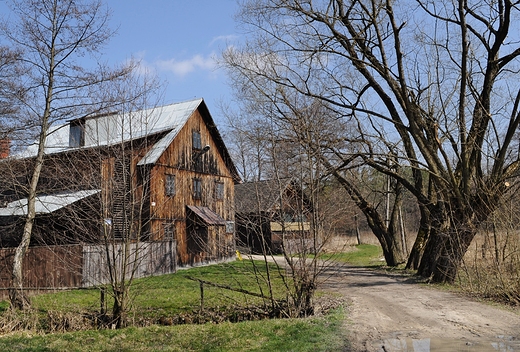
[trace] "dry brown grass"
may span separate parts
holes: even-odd
[[[466,254],[459,276],[459,281],[463,289],[477,295],[507,303],[513,305],[520,305],[520,232],[502,232],[494,234],[484,233],[477,235],[474,240],[470,249]]]

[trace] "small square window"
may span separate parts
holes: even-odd
[[[175,194],[175,175],[167,174],[166,173],[165,184],[165,192],[167,196],[174,196]]]
[[[174,239],[175,231],[175,226],[173,222],[165,222],[164,224],[163,222],[164,235],[164,239]]]
[[[215,185],[215,198],[218,200],[223,200],[224,198],[224,183],[222,182],[216,182]]]
[[[227,221],[226,224],[226,233],[234,233],[235,225],[233,221]]]
[[[201,179],[193,179],[193,195],[194,199],[201,199],[202,197],[202,184]]]
[[[201,135],[199,131],[193,131],[192,136],[192,145],[194,149],[202,149]]]

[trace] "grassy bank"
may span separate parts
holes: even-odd
[[[158,351],[334,351],[343,349],[346,340],[342,334],[341,323],[344,314],[339,310],[325,316],[302,319],[273,319],[232,323],[216,320],[211,323],[164,326],[175,316],[193,316],[193,312],[201,312],[201,284],[188,278],[196,278],[255,293],[268,292],[267,286],[261,278],[265,277],[265,263],[238,262],[184,270],[179,273],[136,280],[133,289],[132,308],[128,318],[134,327],[119,330],[93,329],[88,318],[100,311],[100,289],[78,290],[39,295],[33,298],[34,312],[13,316],[7,308],[7,302],[1,302],[0,307],[3,311],[1,323],[6,324],[18,320],[20,324],[18,331],[0,337],[0,350],[5,351]],[[237,307],[260,307],[265,303],[263,299],[232,290],[228,290],[204,285],[203,311],[231,310]],[[279,299],[284,299],[283,283],[279,276],[274,275],[274,295]],[[108,306],[112,303],[107,295]],[[252,275],[256,269],[259,276]],[[20,333],[20,327],[27,329]]]
[[[5,351],[335,351],[342,350],[345,346],[345,340],[341,333],[342,312],[338,311],[325,317],[320,317],[304,319],[279,319],[233,323],[168,326],[153,326],[142,328],[129,328],[118,330],[93,330],[70,333],[35,335],[20,333],[0,338],[0,350]]]
[[[201,308],[201,294],[200,283],[189,278],[199,279],[228,286],[230,290],[213,287],[209,285],[204,285],[203,296],[204,309],[213,310],[236,305],[248,306],[264,304],[266,300],[232,290],[233,289],[247,291],[257,294],[269,292],[267,284],[264,278],[267,269],[263,263],[253,263],[249,261],[234,262],[182,270],[177,273],[134,280],[131,290],[132,296],[130,318],[133,322],[139,324],[140,320],[144,324],[148,321],[154,322],[164,317],[197,311]],[[64,314],[74,313],[83,314],[92,314],[100,311],[101,301],[101,288],[73,290],[33,296],[32,301],[35,311],[42,313],[57,312]],[[279,275],[272,275],[271,279],[275,299],[284,299],[283,281]],[[107,293],[105,301],[105,309],[110,312],[111,297]],[[0,311],[6,311],[9,303],[3,300],[0,304]],[[269,269],[276,273],[278,269],[271,263]]]
[[[322,255],[323,260],[330,260],[338,262],[352,264],[350,265],[369,267],[378,267],[386,265],[383,255],[382,248],[379,246],[368,244],[362,244],[351,247],[354,249],[345,252],[331,253]]]

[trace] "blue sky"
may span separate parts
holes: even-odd
[[[238,9],[237,0],[104,0],[112,12],[111,25],[119,30],[104,51],[107,59],[112,64],[120,63],[132,57],[140,59],[143,65],[154,70],[167,85],[164,102],[169,103],[187,100],[200,97],[204,98],[213,116],[218,115],[218,101],[229,101],[231,98],[225,71],[216,67],[214,57],[219,55],[225,47],[239,40],[236,22],[233,17]]]

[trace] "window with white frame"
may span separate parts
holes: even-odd
[[[226,233],[234,233],[235,227],[235,223],[232,221],[227,221],[226,223],[225,230],[226,228]]]

